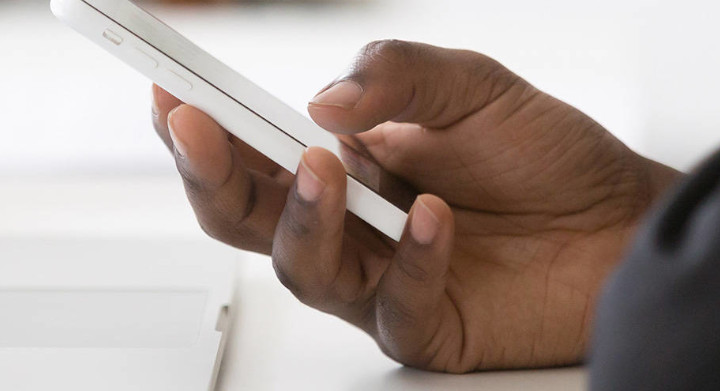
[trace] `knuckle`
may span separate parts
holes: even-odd
[[[288,251],[281,241],[275,241],[271,254],[273,268],[278,279],[301,303],[326,312],[332,312],[338,308],[346,308],[350,306],[341,299],[335,283],[335,278],[322,268],[311,263],[316,261],[307,247],[295,248],[291,246]]]
[[[495,98],[516,87],[524,88],[529,85],[521,78],[500,63],[486,56],[479,53],[472,52],[468,55],[464,69],[465,79],[471,81],[465,85],[472,91],[475,91],[483,97],[482,101],[486,103],[492,102]]]
[[[249,229],[242,229],[238,230],[233,228],[231,224],[223,221],[216,221],[206,222],[202,219],[198,219],[199,225],[202,230],[208,237],[236,248],[254,252],[267,253],[272,246],[273,240]]]
[[[251,176],[247,183],[248,189],[235,199],[228,200],[222,197],[217,197],[214,201],[214,205],[215,213],[220,216],[228,216],[231,220],[231,225],[235,231],[246,231],[249,225],[248,221],[256,208],[259,196],[257,186],[255,181]]]
[[[358,56],[358,63],[360,68],[368,66],[375,63],[380,62],[391,65],[401,65],[406,63],[413,55],[415,44],[409,42],[398,40],[378,40],[365,45],[361,50]]]
[[[402,261],[397,263],[397,267],[401,272],[412,280],[422,283],[429,281],[431,277],[430,273],[422,267],[411,261]]]
[[[215,240],[241,248],[245,248],[244,244],[250,240],[243,232],[234,230],[231,225],[224,221],[211,217],[199,217],[198,222],[201,229],[206,235]]]
[[[286,252],[274,245],[271,255],[272,265],[276,275],[281,284],[293,293],[297,297],[301,293],[294,279],[288,271],[286,271],[285,266],[289,261]]]
[[[488,75],[489,85],[486,89],[489,93],[491,100],[496,97],[500,96],[509,91],[518,88],[525,88],[525,83],[522,83],[522,80],[508,69],[502,66],[499,66],[492,68]]]
[[[198,223],[202,231],[208,236],[214,239],[222,241],[225,236],[220,229],[218,230],[216,225],[208,222],[203,219],[198,219]]]
[[[180,157],[174,150],[173,153],[175,156],[176,167],[178,172],[183,180],[184,186],[189,197],[194,197],[202,193],[203,188],[200,181],[193,175],[185,163],[184,158]]]
[[[249,235],[248,230],[241,229],[224,215],[216,213],[212,205],[198,204],[197,199],[193,199],[193,204],[197,217],[198,224],[203,232],[208,236],[219,241],[234,245],[247,240]]]
[[[433,277],[427,269],[419,265],[422,263],[430,263],[426,258],[423,262],[418,261],[418,258],[422,256],[408,247],[402,247],[396,255],[396,262],[394,262],[394,266],[399,270],[401,274],[407,277],[412,281],[416,281],[420,283],[424,283],[432,279]]]
[[[391,330],[396,330],[399,325],[411,325],[415,323],[417,319],[413,313],[409,310],[407,305],[396,298],[388,295],[381,295],[377,300],[377,306],[381,319],[380,328],[388,333]]]
[[[213,191],[206,188],[199,183],[183,175],[187,195],[195,211],[202,230],[210,237],[221,240],[225,238],[236,236],[246,236],[253,231],[247,222],[256,205],[258,195],[255,183],[251,178],[247,183],[248,190],[239,194],[233,192],[231,196],[224,192]]]
[[[286,288],[291,291],[291,293],[297,297],[300,297],[300,291],[294,281],[289,274],[284,271],[282,267],[280,267],[278,262],[276,262],[273,256],[273,267],[276,275],[280,283]]]
[[[405,41],[394,39],[386,39],[382,40],[378,40],[368,43],[363,49],[363,53],[371,55],[386,55],[384,56],[401,55],[406,54],[412,45],[412,43]]]
[[[358,287],[357,289],[351,289],[347,286],[338,284],[333,284],[332,281],[326,285],[328,285],[327,294],[328,300],[332,302],[333,305],[345,308],[363,308],[367,309],[370,305],[368,298],[362,293],[362,287]]]
[[[304,283],[296,277],[296,273],[290,270],[288,266],[292,264],[294,260],[287,252],[279,248],[279,246],[274,246],[271,255],[273,268],[277,277],[281,284],[291,292],[300,302],[309,306],[314,306],[317,302],[317,292],[310,288],[310,284]]]

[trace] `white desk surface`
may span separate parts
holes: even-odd
[[[219,391],[308,389],[317,390],[583,390],[585,372],[579,368],[532,371],[493,372],[459,376],[435,374],[406,369],[385,357],[367,335],[340,320],[302,305],[277,281],[268,257],[238,252],[236,295],[232,309],[238,313],[236,328],[230,332]],[[177,177],[132,177],[108,179],[92,178],[3,178],[0,184],[0,237],[10,241],[16,238],[60,241],[64,238],[71,241],[86,240],[88,248],[108,238],[123,239],[129,247],[155,241],[156,247],[147,257],[162,254],[162,243],[172,246],[172,238],[203,246],[211,256],[227,256],[226,246],[208,241],[200,230],[185,200]],[[102,382],[102,378],[116,379],[105,390],[124,390],[132,383],[135,390],[183,390],[172,371],[182,368],[183,378],[205,372],[197,365],[206,366],[191,355],[193,351],[206,353],[201,343],[193,350],[135,350],[88,349],[0,349],[0,363],[5,362],[3,369],[14,368],[12,375],[0,376],[0,389],[39,391],[51,386],[44,379],[51,380],[62,389],[89,391]],[[72,378],[71,373],[82,373],[78,365],[93,373],[80,380]],[[131,359],[148,364],[131,366],[125,361]],[[193,378],[192,384],[205,384],[210,380]],[[29,377],[31,373],[45,374],[45,377]],[[147,277],[138,274],[139,281]],[[67,282],[67,278],[54,278]]]
[[[0,390],[21,391],[71,390],[76,391],[194,391],[206,389],[214,367],[220,335],[215,329],[220,308],[230,301],[235,264],[242,254],[207,238],[201,231],[185,198],[179,177],[84,178],[54,177],[13,179],[0,177],[0,352]]]

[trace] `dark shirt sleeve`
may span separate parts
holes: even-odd
[[[592,391],[693,390],[707,390],[720,391],[720,154],[716,154],[683,182],[679,188],[652,213],[638,233],[637,240],[628,257],[609,280],[599,304],[590,356],[590,387]]]

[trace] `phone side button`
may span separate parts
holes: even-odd
[[[118,45],[122,44],[123,40],[122,36],[121,36],[115,32],[110,29],[106,29],[103,33],[102,36],[107,40],[111,42],[116,45]]]
[[[168,68],[167,73],[171,78],[172,80],[177,86],[186,90],[192,90],[193,86],[189,81],[184,78],[174,71],[169,69]]]
[[[132,51],[133,56],[137,58],[138,60],[142,62],[148,67],[152,69],[158,68],[159,64],[157,60],[147,53],[141,49],[136,47]]]

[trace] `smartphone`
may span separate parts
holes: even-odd
[[[336,154],[344,163],[347,174],[347,209],[391,239],[398,241],[403,231],[408,211],[417,193],[408,185],[383,169],[357,142],[342,142],[307,118],[207,53],[158,19],[129,0],[51,0],[51,7],[54,14],[62,21],[149,78],[161,87],[183,101],[205,112],[231,133],[287,170],[294,174],[306,148],[312,146],[322,147]]]

